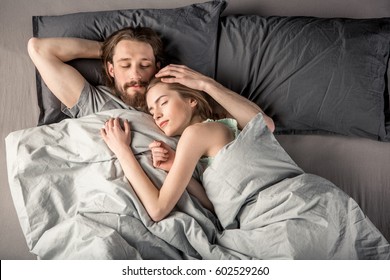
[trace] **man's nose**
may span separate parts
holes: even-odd
[[[136,80],[141,80],[142,78],[142,77],[138,68],[136,67],[132,67],[134,68],[131,68],[129,72],[130,72],[129,74],[131,79]]]

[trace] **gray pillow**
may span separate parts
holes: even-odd
[[[140,9],[77,13],[58,16],[33,16],[33,37],[76,37],[102,41],[116,30],[129,26],[147,26],[152,28],[160,34],[164,42],[169,63],[179,63],[184,64],[206,75],[213,77],[215,73],[219,18],[226,5],[226,1],[211,1],[173,9]],[[38,101],[40,110],[39,125],[57,122],[67,117],[61,111],[61,103],[48,89],[37,72],[36,78]],[[103,84],[102,67],[100,60],[76,60],[69,63],[83,74],[88,81],[94,85]]]
[[[237,16],[233,15],[222,18],[222,22],[217,65],[217,79],[223,84],[260,105],[274,120],[276,125],[276,133],[290,134],[294,133],[301,134],[316,133],[321,134],[332,133],[389,141],[390,137],[388,81],[386,74],[389,60],[390,42],[390,18],[374,19],[331,19],[307,17],[285,17]]]

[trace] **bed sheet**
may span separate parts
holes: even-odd
[[[203,208],[196,199],[185,192],[172,212],[166,219],[156,223],[151,220],[126,179],[118,161],[100,137],[99,130],[109,117],[119,117],[128,119],[132,126],[132,149],[149,177],[158,185],[165,179],[165,172],[152,168],[148,144],[155,139],[166,141],[170,146],[175,146],[177,140],[165,137],[154,124],[151,116],[137,111],[121,110],[112,110],[77,119],[64,120],[60,123],[17,131],[10,134],[6,139],[8,177],[12,195],[17,212],[29,249],[41,259],[356,259],[389,259],[390,255],[388,243],[351,198],[325,179],[305,173],[292,161],[265,127],[262,117],[258,116],[247,126],[236,140],[222,150],[202,178],[207,192],[216,209],[216,215]],[[252,156],[246,159],[247,173],[238,172],[242,162],[230,159],[243,154]],[[201,180],[200,170],[195,171],[194,176]],[[229,203],[222,202],[230,196]],[[255,160],[252,165],[248,160]]]

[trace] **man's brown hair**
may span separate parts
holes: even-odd
[[[102,58],[105,76],[106,81],[106,85],[115,92],[115,82],[113,77],[109,74],[108,67],[108,62],[113,64],[114,51],[117,44],[123,40],[127,40],[141,42],[149,44],[152,47],[155,58],[156,66],[159,62],[162,66],[164,58],[164,54],[163,43],[160,37],[153,29],[146,27],[128,27],[119,30],[110,35],[104,42],[102,46]]]

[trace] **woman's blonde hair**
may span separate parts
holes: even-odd
[[[167,85],[169,89],[177,92],[183,98],[188,98],[193,99],[197,101],[197,105],[194,110],[194,114],[200,116],[204,120],[214,117],[212,108],[208,100],[207,95],[203,91],[195,90],[181,84],[177,83],[165,83],[160,80],[162,79],[154,78],[149,84],[146,91],[145,98],[146,98],[148,91],[153,87],[158,84],[162,84]],[[145,106],[144,110],[147,111],[147,105],[145,101]]]

